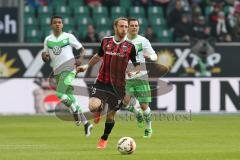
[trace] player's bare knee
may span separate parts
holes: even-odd
[[[113,119],[106,119],[106,123],[115,123],[115,120]]]
[[[143,111],[147,109],[149,107],[148,103],[141,103],[140,106]]]
[[[127,95],[126,95],[123,100],[124,105],[128,105],[130,103],[131,97]]]
[[[90,111],[93,112],[100,111],[102,108],[102,102],[99,98],[93,97],[92,96],[89,100],[89,106],[88,106]]]
[[[115,117],[115,114],[116,112],[112,110],[108,112],[106,118],[107,121],[114,121]]]

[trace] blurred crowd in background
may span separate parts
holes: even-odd
[[[64,16],[65,31],[74,33],[82,42],[99,42],[103,36],[108,36],[112,34],[112,23],[114,18],[121,16],[139,18],[140,24],[140,33],[148,38],[152,42],[190,42],[192,38],[203,39],[213,38],[218,42],[240,42],[240,4],[239,0],[25,0],[24,18],[25,36],[25,42],[42,42],[44,37],[49,34],[49,17],[56,14]],[[41,32],[41,38],[39,36]]]

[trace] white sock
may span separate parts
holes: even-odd
[[[126,106],[126,107],[128,110],[129,111],[135,114],[135,115],[139,113],[137,112],[140,112],[140,109],[135,107],[136,102],[136,98],[135,97],[131,97],[129,105]]]
[[[149,106],[144,112],[143,110],[143,113],[144,119],[146,123],[146,127],[147,129],[151,129],[152,128],[151,125],[151,121],[152,123],[151,118],[151,110]]]
[[[70,107],[73,112],[74,112],[78,111],[78,107],[79,108],[77,104],[78,103],[72,103]]]
[[[131,105],[129,105],[125,108],[129,109],[127,110],[135,114],[136,115],[142,110],[139,108],[137,108]]]
[[[63,94],[61,98],[61,101],[66,104],[68,103],[69,99],[67,95],[65,94]],[[67,107],[68,107],[68,106],[67,105]]]
[[[80,113],[80,117],[82,122],[84,125],[88,123],[88,121],[83,113]]]

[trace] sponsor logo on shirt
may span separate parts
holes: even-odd
[[[115,56],[124,57],[125,57],[125,55],[120,53],[110,52],[111,51],[106,51],[106,54]]]
[[[58,55],[60,54],[62,50],[60,46],[54,46],[52,50],[53,50],[53,54]]]

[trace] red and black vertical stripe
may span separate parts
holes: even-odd
[[[130,58],[132,53],[132,48],[135,46],[129,42],[125,41],[119,44],[116,44],[113,39],[113,37],[109,38],[104,38],[101,45],[102,50],[104,53],[102,54],[103,58],[103,61],[99,71],[98,80],[103,83],[108,84],[110,84],[122,86],[125,84],[125,72]],[[112,53],[110,54],[106,54],[106,52]]]

